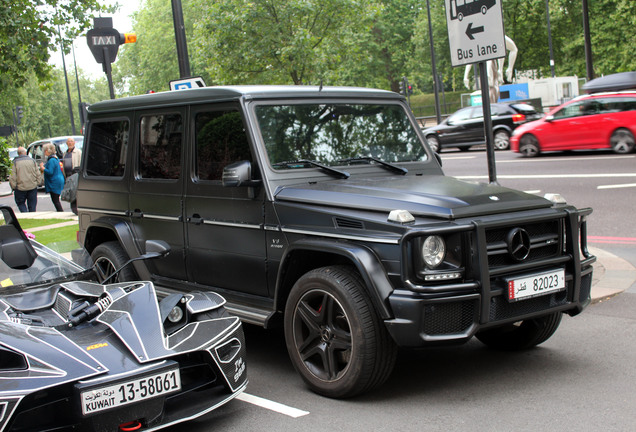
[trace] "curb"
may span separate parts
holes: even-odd
[[[636,268],[626,260],[604,250],[593,247],[589,247],[589,251],[597,257],[597,261],[594,265],[594,272],[592,288],[592,302],[597,303],[607,300],[629,289],[636,281]]]

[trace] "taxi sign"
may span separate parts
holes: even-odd
[[[445,0],[447,24],[452,67],[481,62],[505,57],[506,51],[502,9],[501,4],[502,0]]]

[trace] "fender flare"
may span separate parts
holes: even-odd
[[[134,258],[138,257],[144,253],[138,242],[137,242],[130,226],[127,222],[120,219],[108,216],[104,216],[92,221],[87,229],[84,238],[84,245],[88,252],[91,254],[95,247],[103,242],[97,241],[93,241],[91,233],[94,229],[105,229],[113,233],[116,241],[119,243],[130,258]],[[131,264],[134,268],[141,280],[151,280],[151,275],[143,260],[139,260]]]
[[[280,296],[284,293],[282,288],[289,258],[296,251],[312,251],[338,255],[345,258],[351,262],[360,274],[373,304],[382,319],[392,319],[393,315],[388,303],[388,297],[394,290],[379,259],[373,251],[363,246],[342,241],[337,242],[321,239],[303,239],[294,243],[287,248],[281,260],[276,281],[276,290],[274,304],[278,305],[285,299]],[[285,291],[285,297],[289,293]]]

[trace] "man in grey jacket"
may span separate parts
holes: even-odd
[[[42,180],[42,175],[34,159],[28,156],[24,147],[18,147],[18,155],[13,161],[12,168],[9,179],[10,185],[14,192],[14,198],[20,212],[35,212],[37,204],[37,189]]]

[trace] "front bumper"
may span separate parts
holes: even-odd
[[[555,220],[554,215],[533,216],[524,220],[516,219],[472,222],[473,227],[458,226],[470,239],[472,260],[466,259],[472,266],[465,271],[469,277],[459,283],[424,286],[413,283],[405,276],[403,287],[393,291],[388,300],[394,315],[393,319],[385,320],[386,327],[397,344],[403,347],[419,347],[435,344],[464,343],[481,330],[544,315],[555,312],[565,312],[571,315],[579,314],[591,301],[593,262],[597,259],[587,251],[585,217],[591,213],[591,209],[578,210],[566,206],[558,212],[559,217]],[[520,226],[539,232],[538,225],[544,230],[551,226],[560,226],[562,241],[558,246],[549,245],[546,249],[553,248],[549,253],[545,250],[538,252],[524,263],[509,263],[495,255],[492,238],[501,232]],[[506,278],[525,273],[533,272],[540,273],[550,268],[565,268],[566,290],[513,302],[508,302]],[[545,236],[545,230],[537,235]]]

